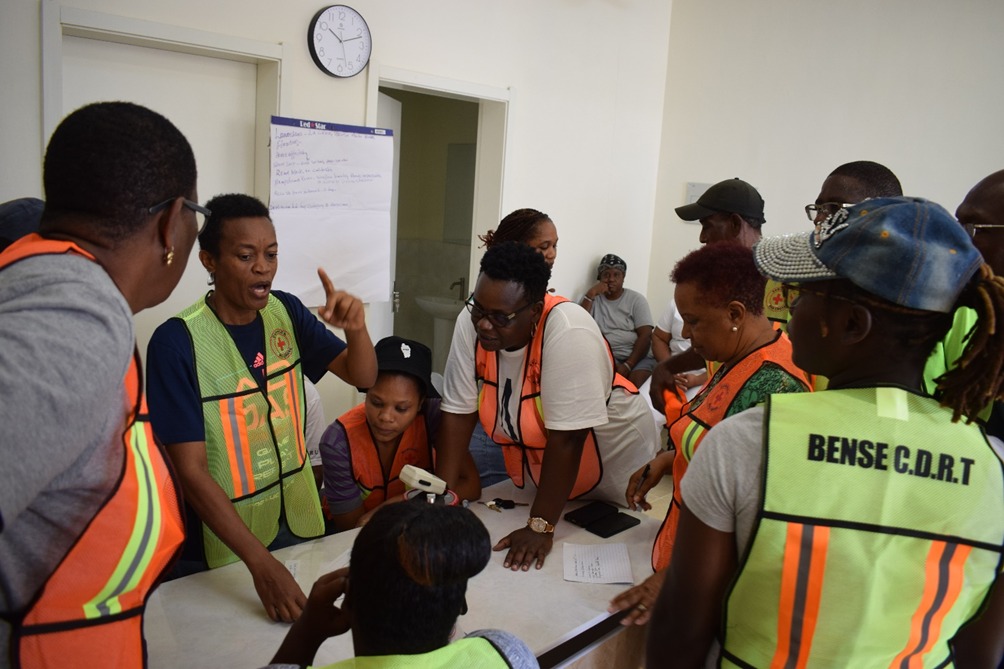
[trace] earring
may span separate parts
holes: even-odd
[[[207,285],[211,286],[215,284],[215,273],[213,272],[209,272],[209,275],[207,279]]]
[[[166,266],[171,266],[173,262],[175,253],[173,246],[169,249],[165,250],[164,258],[164,262]]]
[[[531,338],[533,338],[537,331],[538,325],[537,321],[532,324],[531,331]]]
[[[738,327],[734,325],[731,327],[731,331],[734,332],[738,332]]]

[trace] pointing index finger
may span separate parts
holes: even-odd
[[[319,267],[317,270],[318,275],[320,279],[326,295],[326,297],[330,297],[335,291],[333,283],[326,273],[324,269]]]

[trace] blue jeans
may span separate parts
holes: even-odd
[[[484,430],[479,421],[476,425],[469,444],[469,449],[478,470],[482,487],[486,487],[507,480],[509,476],[506,470],[501,446],[492,441]]]

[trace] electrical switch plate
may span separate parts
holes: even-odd
[[[688,182],[686,185],[686,195],[684,204],[690,204],[696,202],[699,198],[712,184],[708,183]]]

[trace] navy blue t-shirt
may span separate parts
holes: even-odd
[[[183,321],[173,317],[159,326],[152,336],[147,349],[147,398],[153,430],[163,444],[206,441],[203,413],[195,370],[191,339]],[[334,334],[293,295],[275,290],[271,293],[285,305],[291,317],[300,348],[302,373],[315,384],[324,375],[329,364],[346,348],[346,344]],[[226,325],[249,369],[259,382],[263,382],[265,374],[265,336],[260,313],[254,322],[246,325]]]

